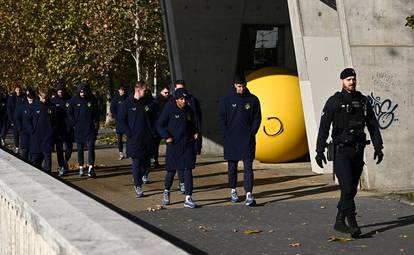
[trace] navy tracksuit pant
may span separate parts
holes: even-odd
[[[248,192],[252,192],[253,188],[253,184],[254,176],[252,167],[253,163],[253,159],[249,159],[247,160],[243,160],[244,168],[244,189],[246,193]],[[228,163],[228,173],[230,188],[235,189],[236,189],[237,185],[237,171],[238,161],[236,160],[229,160]]]

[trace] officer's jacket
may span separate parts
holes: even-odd
[[[80,143],[87,143],[85,142],[96,140],[99,127],[99,112],[97,103],[95,98],[90,91],[89,87],[85,85],[80,85],[77,91],[77,95],[71,99],[69,110],[69,118],[71,123],[74,128],[74,134],[75,142]],[[82,99],[79,95],[79,90],[84,90],[86,93],[86,97]]]
[[[119,109],[118,114],[118,120],[120,131],[126,134],[127,138],[127,153],[128,157],[135,158],[144,158],[151,153],[151,146],[150,148],[152,137],[151,124],[143,103],[143,99],[137,100],[131,95],[122,103]]]
[[[255,147],[256,143],[255,136],[260,126],[261,120],[261,112],[259,99],[247,90],[244,94],[237,94],[236,91],[232,91],[229,95],[222,99],[219,105],[219,124],[221,133],[224,140],[224,158],[228,160],[235,160],[254,159],[255,155]]]
[[[120,133],[120,127],[118,121],[118,115],[119,109],[121,105],[128,97],[128,96],[126,93],[122,96],[118,95],[120,94],[118,93],[112,98],[111,102],[110,111],[111,109],[112,119],[113,117],[116,123],[116,129],[117,133]]]
[[[52,96],[51,100],[50,100],[52,104],[54,104],[56,108],[57,128],[57,138],[63,141],[72,140],[73,132],[73,127],[69,116],[69,112],[71,97],[65,93],[63,97],[59,97],[57,94]]]
[[[163,139],[173,138],[173,143],[167,144],[166,161],[166,170],[168,171],[182,169],[192,169],[195,167],[196,155],[194,134],[199,133],[193,110],[187,104],[182,110],[175,104],[167,103],[156,124],[157,131]]]
[[[52,151],[56,136],[56,130],[57,126],[56,119],[56,109],[54,105],[48,101],[42,103],[37,99],[30,107],[30,126],[31,130],[30,143],[30,153],[44,153]]]
[[[11,96],[10,95],[7,101],[7,113],[9,121],[13,121],[14,123],[14,111],[15,113],[16,106],[24,102],[25,98],[23,95],[17,96],[15,92],[13,92]]]
[[[33,102],[31,106],[31,104],[30,105],[27,99],[23,102],[24,103],[18,105],[16,108],[14,116],[16,129],[17,128],[19,130],[20,134],[20,147],[24,149],[29,149],[30,147],[30,138],[32,130],[31,119],[31,107],[36,102]]]
[[[323,153],[325,149],[327,140],[331,126],[333,123],[332,138],[335,144],[342,143],[345,145],[364,144],[366,139],[364,128],[367,127],[375,149],[379,150],[383,148],[383,144],[378,123],[372,108],[369,104],[367,98],[359,92],[349,93],[344,90],[342,90],[329,98],[324,107],[321,118],[317,141],[317,147],[316,151],[319,153]]]

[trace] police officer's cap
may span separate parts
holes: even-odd
[[[354,69],[352,68],[345,68],[340,74],[340,79],[342,79],[342,80],[347,78],[351,76],[355,76],[356,78],[356,73]]]
[[[188,97],[188,93],[186,89],[180,88],[181,89],[177,89],[174,94],[174,99],[176,100],[182,98],[186,98]]]

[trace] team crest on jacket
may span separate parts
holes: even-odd
[[[36,110],[36,113],[39,114],[40,114],[40,110]]]
[[[87,108],[88,106],[89,108],[92,106],[91,102],[88,102],[87,104]]]
[[[176,120],[177,119],[180,118],[180,115],[175,115]]]
[[[78,102],[77,107],[80,107],[81,104],[79,103]]]
[[[251,106],[250,103],[246,103],[245,105],[245,109],[248,110],[252,107]]]
[[[66,108],[70,107],[69,106],[69,103],[68,102],[65,104]]]
[[[149,107],[147,106],[145,106],[144,109],[147,113],[149,111]]]
[[[132,111],[136,111],[136,109],[138,108],[134,107],[133,106]]]
[[[52,110],[50,109],[48,109],[48,113],[49,115],[52,114]]]
[[[237,105],[238,104],[232,104],[232,106],[234,109]]]

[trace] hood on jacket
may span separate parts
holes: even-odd
[[[89,86],[90,85],[88,85],[84,83],[80,83],[77,88],[77,96],[79,96],[80,91],[84,90],[83,91],[85,92],[85,96],[88,97],[92,96],[91,95],[91,90]]]

